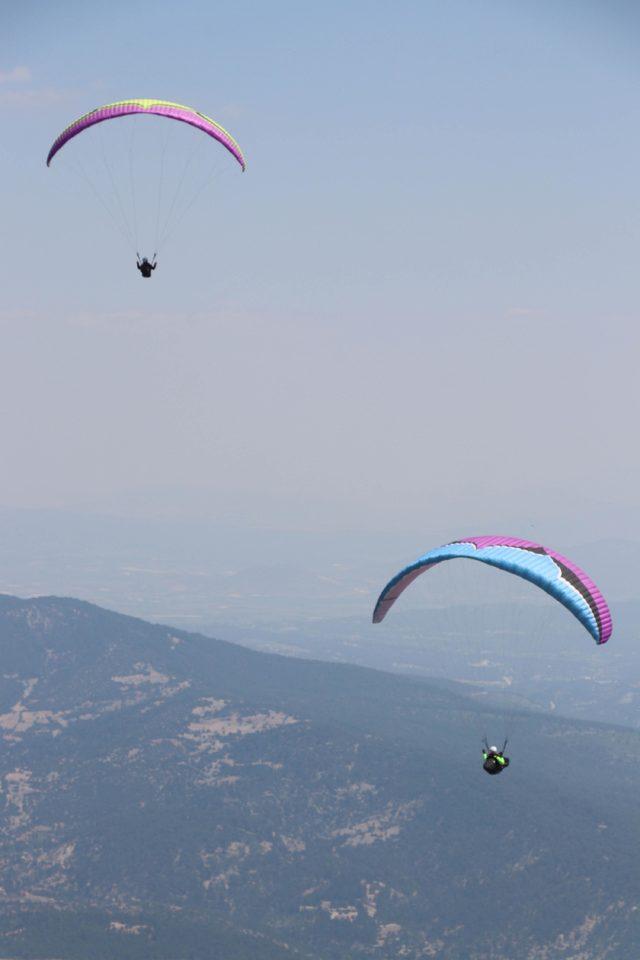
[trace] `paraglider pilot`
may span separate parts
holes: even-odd
[[[503,769],[509,766],[509,758],[503,755],[506,748],[507,740],[501,749],[496,746],[489,746],[485,737],[483,749],[483,769],[490,775],[495,775],[501,773]]]
[[[155,253],[153,259],[151,262],[145,257],[141,259],[138,253],[137,256],[137,267],[143,278],[150,278],[157,265],[156,260],[156,256]]]

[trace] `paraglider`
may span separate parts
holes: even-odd
[[[510,759],[503,755],[507,745],[506,740],[501,750],[496,746],[489,746],[485,737],[482,755],[483,761],[483,769],[490,775],[496,775],[502,772],[510,763]]]
[[[568,558],[535,542],[511,537],[493,536],[479,536],[453,541],[428,552],[404,568],[389,581],[380,594],[373,613],[373,623],[381,623],[393,605],[408,586],[421,574],[446,561],[456,559],[474,560],[515,575],[536,585],[564,606],[582,625],[598,645],[606,644],[612,633],[612,618],[606,600],[590,577]],[[505,757],[506,739],[502,749],[489,745],[485,737],[483,755],[483,769],[491,775],[500,774],[509,764],[509,758]]]
[[[137,255],[137,268],[140,272],[143,278],[150,278],[157,265],[155,254],[152,261],[150,261],[145,257],[141,259],[139,255]]]
[[[170,101],[151,99],[130,99],[100,106],[73,121],[54,139],[46,159],[47,167],[68,143],[79,136],[79,142],[70,153],[68,166],[85,181],[133,252],[145,246],[156,251],[152,259],[137,257],[137,267],[143,278],[150,278],[156,266],[156,254],[191,209],[197,209],[196,202],[213,178],[231,166],[226,160],[225,152],[245,171],[246,161],[238,144],[228,131],[210,117],[188,106]],[[138,122],[140,116],[163,118],[161,122]],[[102,137],[103,123],[122,119],[114,128],[109,122]],[[188,137],[185,127],[195,128],[199,134]],[[211,151],[202,133],[215,144]],[[174,121],[166,126],[164,120]]]

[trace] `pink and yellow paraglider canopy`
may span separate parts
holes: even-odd
[[[89,127],[104,121],[134,114],[147,114],[160,116],[186,123],[200,130],[220,143],[233,155],[244,172],[246,165],[245,160],[238,144],[226,130],[212,119],[190,107],[168,101],[148,99],[133,99],[105,105],[95,109],[74,121],[56,138],[47,156],[47,167],[57,152],[70,140]]]

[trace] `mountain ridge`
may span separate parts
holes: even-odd
[[[640,824],[635,805],[640,739],[634,731],[526,714],[519,715],[510,771],[500,778],[486,778],[479,763],[479,737],[500,722],[497,712],[443,686],[359,667],[282,657],[118,614],[72,598],[0,598],[0,641],[5,669],[0,680],[0,732],[4,745],[1,773],[5,803],[1,825],[3,873],[0,950],[18,957],[47,957],[39,931],[47,914],[74,918],[59,935],[64,957],[86,956],[87,941],[96,960],[129,955],[174,958],[176,923],[186,956],[202,956],[203,931],[214,929],[210,956],[219,956],[223,938],[234,939],[237,957],[263,936],[260,956],[306,956],[335,960],[358,956],[490,960],[574,958],[626,960],[637,930],[638,866],[628,841]],[[92,931],[84,943],[76,930]]]

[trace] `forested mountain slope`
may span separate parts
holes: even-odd
[[[502,721],[473,700],[441,686],[356,667],[289,659],[126,617],[71,599],[0,597],[2,781],[3,789],[0,955],[8,957],[176,958],[310,957],[340,960],[357,957],[492,960],[628,960],[639,942],[640,868],[637,852],[640,736],[633,731],[531,715],[520,716],[511,746],[512,766],[502,777],[489,778],[481,771],[479,739]]]

